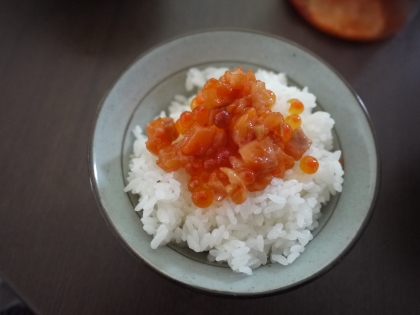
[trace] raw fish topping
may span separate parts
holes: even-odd
[[[191,102],[191,111],[184,111],[176,122],[170,117],[158,118],[147,125],[146,131],[148,138],[146,146],[149,151],[158,157],[156,164],[165,171],[170,172],[184,168],[191,177],[188,183],[188,188],[192,195],[191,199],[197,207],[208,208],[214,200],[219,201],[229,198],[236,204],[242,204],[246,199],[249,192],[264,190],[274,177],[283,178],[287,170],[293,168],[295,161],[301,160],[301,170],[310,175],[318,170],[318,161],[309,155],[302,159],[303,154],[310,148],[312,142],[307,138],[301,127],[301,119],[299,115],[304,111],[304,105],[297,99],[289,99],[289,115],[285,117],[280,113],[271,110],[276,100],[275,94],[266,88],[264,83],[256,79],[252,69],[245,72],[241,67],[224,74],[219,80],[213,78],[208,81]]]

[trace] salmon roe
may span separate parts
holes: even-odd
[[[297,99],[292,99],[288,100],[288,102],[290,105],[289,111],[288,109],[289,114],[299,115],[300,114],[304,111],[304,104],[300,101]]]
[[[197,190],[192,193],[192,200],[194,204],[198,207],[202,208],[206,208],[210,206],[213,202],[213,196],[209,188],[203,188]]]
[[[317,159],[315,157],[311,156],[308,155],[308,156],[303,157],[300,162],[300,167],[303,172],[309,174],[313,174],[317,171],[319,167],[319,163]]]
[[[293,129],[291,130],[295,130],[301,126],[301,120],[300,116],[293,114],[291,115],[290,115],[285,118],[285,122]]]
[[[249,191],[260,191],[266,188],[274,177],[283,178],[287,169],[291,169],[294,165],[310,147],[311,143],[300,127],[299,110],[303,111],[303,104],[295,99],[289,100],[291,108],[286,119],[279,113],[271,111],[276,99],[275,94],[266,88],[263,82],[257,80],[252,70],[245,72],[241,67],[224,73],[220,79],[210,79],[191,102],[191,111],[184,112],[176,122],[171,118],[158,118],[147,125],[146,131],[148,138],[146,146],[149,151],[158,157],[156,164],[167,172],[184,168],[191,177],[188,182],[188,189],[192,194],[191,198],[196,207],[207,208],[215,201],[221,201],[229,197],[236,204],[244,203]]]
[[[288,142],[291,138],[293,133],[293,129],[292,128],[289,124],[285,123],[283,127],[283,140],[284,142]]]

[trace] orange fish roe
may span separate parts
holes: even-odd
[[[285,118],[285,122],[294,130],[295,130],[301,126],[301,120],[300,116],[296,115],[297,114],[293,114],[291,115],[290,115]]]
[[[304,111],[304,104],[300,101],[297,99],[292,99],[288,100],[288,102],[290,105],[289,111],[288,109],[289,114],[299,115],[300,114]]]
[[[295,161],[300,160],[311,144],[300,127],[300,118],[298,114],[301,102],[294,99],[290,100],[292,114],[285,119],[280,113],[271,111],[276,99],[273,92],[266,89],[263,82],[257,80],[252,70],[245,72],[241,67],[224,74],[219,80],[210,79],[198,93],[191,103],[191,111],[184,112],[176,122],[169,118],[158,118],[147,125],[146,132],[148,136],[146,147],[152,153],[158,156],[157,165],[168,172],[184,168],[191,177],[187,186],[192,195],[192,201],[197,207],[205,208],[211,205],[214,200],[221,201],[228,197],[236,204],[244,203],[249,191],[260,191],[266,188],[274,177],[283,178],[286,171],[294,166]]]
[[[300,162],[300,167],[303,172],[309,174],[313,174],[317,171],[319,167],[319,163],[317,159],[315,157],[311,156],[308,155],[308,156],[303,157]]]
[[[293,133],[293,129],[286,123],[284,123],[283,130],[283,140],[284,142],[288,142],[291,138]]]

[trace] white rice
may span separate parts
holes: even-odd
[[[132,131],[137,139],[134,144],[134,152],[131,160],[127,186],[124,191],[141,195],[135,211],[143,211],[142,217],[143,229],[152,236],[151,245],[153,249],[171,242],[187,247],[197,252],[208,251],[207,260],[228,263],[232,270],[250,275],[254,269],[270,261],[284,265],[291,264],[303,253],[308,242],[313,239],[311,231],[318,226],[317,220],[321,215],[321,206],[329,201],[331,195],[341,192],[344,174],[340,161],[341,151],[329,152],[332,148],[332,129],[335,122],[328,113],[319,111],[312,113],[312,109],[316,106],[316,97],[305,88],[301,90],[295,87],[287,87],[287,77],[283,74],[257,70],[256,78],[266,83],[266,87],[276,93],[276,103],[272,109],[286,116],[289,105],[286,100],[297,98],[306,106],[301,116],[303,129],[307,136],[313,143],[311,147],[304,155],[310,154],[319,160],[319,170],[313,175],[304,174],[300,169],[298,161],[293,169],[287,171],[284,179],[274,178],[264,191],[252,192],[243,204],[237,205],[228,198],[221,202],[215,202],[207,209],[196,208],[191,200],[191,195],[186,186],[189,176],[184,170],[166,173],[156,165],[156,157],[149,153],[145,146],[146,137],[139,126]],[[219,78],[227,69],[208,68],[202,71],[193,68],[187,73],[186,86],[188,91],[199,88],[211,77]],[[190,98],[177,94],[169,107],[169,116],[177,119],[182,112],[189,109]],[[166,116],[163,111],[160,116]]]

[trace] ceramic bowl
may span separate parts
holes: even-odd
[[[378,155],[371,124],[367,112],[360,99],[343,79],[328,65],[310,52],[287,40],[263,34],[241,31],[208,31],[184,36],[165,43],[139,57],[119,78],[100,104],[92,131],[89,164],[93,189],[102,213],[111,228],[129,251],[145,264],[167,278],[185,286],[210,293],[243,297],[267,295],[285,291],[319,277],[339,262],[355,243],[371,216],[378,188]],[[292,264],[285,267],[278,264],[268,264],[257,269],[252,276],[236,273],[223,266],[207,263],[204,254],[195,254],[192,250],[171,246],[159,247],[156,251],[150,248],[151,237],[143,230],[139,214],[135,212],[132,197],[123,191],[126,184],[129,157],[134,139],[130,131],[138,124],[143,127],[168,105],[175,94],[187,94],[184,84],[186,71],[192,67],[202,68],[210,65],[235,67],[240,66],[253,69],[259,68],[286,73],[291,82],[301,87],[308,86],[316,96],[319,106],[330,113],[336,123],[334,131],[335,149],[342,149],[345,166],[345,179],[342,193],[333,198],[322,210],[324,214],[313,240],[307,245],[304,253]]]

